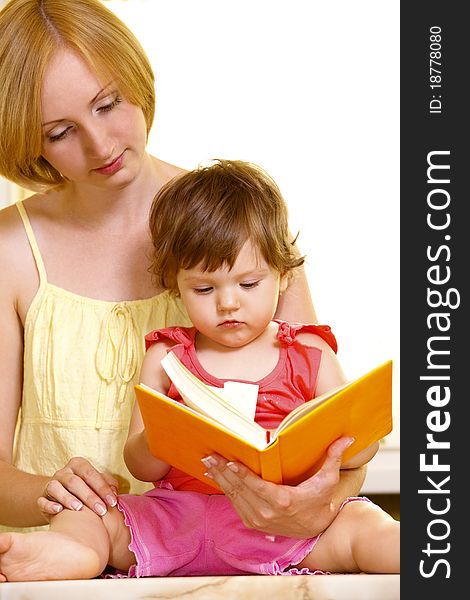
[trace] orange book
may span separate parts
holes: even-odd
[[[301,405],[288,414],[275,430],[268,431],[247,417],[217,389],[203,383],[182,365],[172,351],[163,359],[162,365],[184,400],[185,405],[143,384],[136,385],[135,389],[147,434],[150,450],[157,457],[208,484],[213,482],[203,475],[206,469],[200,459],[214,452],[230,460],[242,463],[267,481],[296,485],[316,472],[324,460],[327,447],[340,436],[352,436],[356,440],[344,453],[345,460],[387,435],[392,429],[392,360],[386,362],[362,376]]]

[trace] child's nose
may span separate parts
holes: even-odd
[[[219,293],[217,306],[218,310],[227,312],[235,310],[239,308],[239,302],[236,294],[228,291],[220,294]]]

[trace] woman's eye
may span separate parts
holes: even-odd
[[[122,102],[122,98],[118,96],[117,96],[109,103],[105,105],[98,108],[97,110],[100,112],[108,112],[112,110],[119,104]]]
[[[207,294],[211,292],[213,288],[210,286],[206,287],[196,288],[194,288],[194,292],[197,294]]]
[[[56,134],[50,135],[49,134],[48,138],[50,142],[55,142],[64,139],[68,134],[71,129],[71,127],[67,127],[67,128]]]
[[[244,289],[251,289],[258,286],[260,282],[258,279],[257,281],[249,282],[245,282],[240,284],[240,286]]]

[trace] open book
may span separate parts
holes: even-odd
[[[162,361],[162,365],[184,400],[184,405],[143,384],[134,387],[146,430],[150,449],[155,456],[208,484],[217,485],[204,476],[205,468],[200,459],[215,452],[227,459],[242,463],[266,480],[294,485],[313,475],[323,462],[327,447],[336,439],[344,435],[355,437],[355,442],[344,452],[344,461],[387,435],[392,429],[392,361],[388,361],[360,377],[301,405],[288,414],[275,430],[268,431],[239,411],[234,403],[229,401],[223,391],[203,383],[182,364],[172,351]]]

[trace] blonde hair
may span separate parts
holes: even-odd
[[[65,180],[59,172],[42,157],[41,91],[45,70],[57,49],[66,48],[78,54],[101,77],[108,77],[114,80],[121,94],[130,102],[142,108],[149,133],[154,118],[155,104],[154,76],[149,60],[139,42],[125,24],[98,0],[11,0],[0,12],[0,175],[23,186],[36,190],[41,190],[62,184]]]
[[[267,173],[254,164],[233,160],[217,160],[212,164],[180,175],[163,186],[155,198],[151,209],[149,223],[154,249],[150,270],[158,287],[178,293],[176,277],[179,271],[199,265],[206,271],[213,271],[225,265],[229,268],[233,266],[244,243],[249,239],[269,265],[282,275],[291,274],[293,270],[303,264],[305,258],[299,256],[289,233],[287,208],[277,185]]]

